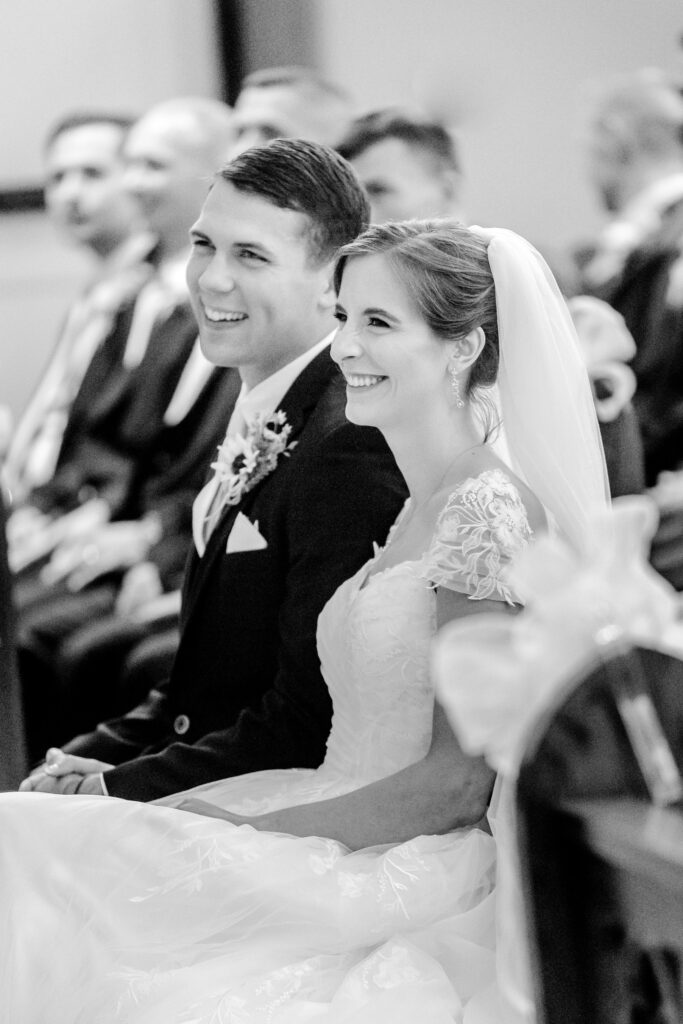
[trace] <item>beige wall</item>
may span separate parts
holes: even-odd
[[[318,46],[321,68],[352,90],[362,107],[404,102],[420,104],[451,123],[459,132],[466,175],[466,210],[473,221],[510,227],[530,235],[539,245],[580,239],[591,232],[600,217],[585,179],[580,140],[589,85],[610,74],[652,64],[683,73],[678,41],[683,29],[683,4],[678,0],[314,0],[318,16]]]
[[[105,108],[137,113],[159,100],[176,95],[218,95],[219,75],[215,51],[214,15],[211,0],[0,0],[3,42],[0,66],[0,122],[3,126],[3,145],[0,149],[0,189],[41,183],[41,144],[47,128],[57,118],[72,109]],[[87,271],[87,260],[59,239],[43,213],[0,215],[0,403],[8,404],[15,415],[22,409],[46,360],[62,316]]]
[[[48,127],[68,110],[85,108],[111,108],[135,114],[157,101],[176,94],[217,95],[218,86],[217,63],[214,52],[214,20],[211,0],[0,0],[2,23],[2,59],[0,63],[0,122],[3,126],[3,145],[0,149],[0,185],[41,182],[41,144]]]

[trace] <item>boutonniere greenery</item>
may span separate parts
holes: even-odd
[[[288,457],[297,443],[288,441],[292,428],[287,422],[285,412],[277,411],[270,416],[258,414],[248,423],[246,437],[238,434],[226,439],[219,447],[217,461],[211,465],[219,482],[220,506],[237,504],[246,493],[275,469],[281,457]]]

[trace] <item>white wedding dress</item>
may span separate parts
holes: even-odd
[[[0,797],[0,1020],[9,1024],[280,1024],[408,1024],[470,1021],[469,1001],[491,983],[494,972],[494,840],[485,830],[472,828],[354,852],[333,840],[268,833],[160,805],[90,797],[65,797],[33,793]],[[477,598],[515,599],[504,580],[505,567],[531,536],[522,500],[507,474],[492,469],[459,485],[443,510],[432,546],[421,559],[372,573],[378,556],[340,587],[319,618],[319,648],[324,675],[333,697],[334,716],[325,762],[318,770],[270,770],[203,786],[191,792],[225,808],[249,815],[339,795],[395,772],[421,758],[429,748],[434,697],[429,668],[430,645],[436,629],[434,585],[445,586]]]

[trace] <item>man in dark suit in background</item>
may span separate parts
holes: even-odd
[[[680,480],[683,469],[683,101],[678,84],[656,69],[648,69],[617,79],[605,93],[595,113],[590,154],[593,175],[607,209],[615,214],[598,238],[594,250],[583,266],[584,288],[607,300],[623,317],[637,345],[632,367],[638,383],[633,400],[642,435],[646,485],[651,486],[660,511],[660,522],[649,553],[653,566],[678,589],[683,589],[683,507]]]
[[[120,578],[128,568],[154,552],[153,562],[170,586],[168,560],[177,579],[179,550],[188,543],[191,501],[203,478],[207,456],[219,441],[237,389],[198,352],[196,321],[189,300],[184,272],[189,248],[187,233],[207,193],[211,174],[223,161],[234,140],[231,108],[217,100],[190,97],[170,100],[154,107],[132,127],[125,144],[125,186],[145,215],[157,241],[146,276],[115,312],[111,329],[96,349],[70,409],[53,478],[30,493],[27,506],[17,512],[32,524],[27,543],[39,542],[32,554],[40,554],[41,537],[58,540],[49,563],[40,571],[40,563],[27,566],[14,589],[20,616],[20,667],[25,700],[27,739],[32,760],[43,756],[47,742],[63,742],[78,730],[68,726],[73,705],[62,692],[55,660],[61,645],[80,626],[113,610]],[[105,714],[113,713],[103,691]]]
[[[147,267],[148,272],[129,293],[124,291],[112,307],[110,328],[98,343],[69,408],[52,477],[30,491],[23,507],[13,513],[12,520],[24,519],[29,526],[24,532],[10,522],[10,542],[18,534],[28,535],[28,556],[21,545],[10,543],[10,559],[17,569],[30,562],[30,555],[41,553],[31,538],[80,539],[88,506],[101,511],[101,518],[126,518],[131,512],[130,486],[138,461],[154,448],[164,414],[196,339],[196,325],[188,299],[184,273],[188,250],[187,233],[206,194],[208,177],[222,161],[234,141],[231,109],[217,100],[186,98],[167,101],[151,109],[131,129],[124,146],[125,186],[142,210],[155,239],[155,248]],[[80,512],[73,520],[63,519],[64,513]],[[17,594],[20,607],[30,601]]]
[[[149,801],[218,778],[276,766],[315,766],[321,762],[330,725],[331,702],[321,675],[315,639],[318,614],[333,592],[371,555],[373,541],[382,542],[404,499],[405,486],[379,432],[346,422],[344,384],[327,351],[334,327],[332,273],[336,251],[367,224],[368,203],[349,165],[330,149],[300,140],[280,140],[237,157],[217,176],[195,228],[188,277],[204,352],[213,363],[238,367],[244,384],[230,422],[220,470],[195,502],[195,552],[189,564],[184,590],[180,645],[169,681],[126,717],[105,724],[50,755],[47,763],[23,784],[25,789],[97,793]],[[266,449],[252,462],[258,444]]]
[[[683,466],[683,100],[674,83],[652,68],[617,79],[606,91],[594,115],[590,156],[593,176],[605,205],[614,214],[598,238],[594,251],[582,268],[584,288],[609,302],[623,316],[637,346],[632,365],[638,383],[633,402],[642,430],[647,484],[652,486],[661,472]]]
[[[149,688],[136,689],[120,680],[120,668],[130,648],[163,628],[171,628],[176,621],[183,571],[191,538],[192,504],[204,481],[240,389],[239,371],[211,365],[196,345],[187,362],[175,392],[166,409],[153,448],[137,461],[128,494],[129,515],[135,517],[106,524],[76,544],[67,592],[58,584],[39,606],[24,612],[18,639],[18,651],[27,712],[27,738],[33,764],[44,756],[47,744],[63,743],[78,733],[94,728],[100,720],[127,712],[145,696]],[[81,553],[90,543],[97,548],[97,560],[85,560]]]
[[[153,243],[152,235],[145,231],[138,204],[125,187],[123,147],[133,119],[105,112],[85,111],[68,114],[52,127],[44,144],[45,200],[47,214],[63,235],[89,256],[93,267],[77,298],[72,302],[61,325],[57,341],[33,393],[14,428],[2,470],[15,507],[21,503],[33,489],[49,480],[54,471],[70,407],[94,353],[111,328],[119,306],[139,289],[151,270],[146,261]]]

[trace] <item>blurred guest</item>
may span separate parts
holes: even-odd
[[[463,220],[460,202],[461,172],[454,139],[441,123],[393,108],[387,108],[363,115],[355,120],[337,147],[339,152],[351,162],[370,200],[372,221],[377,223],[393,220],[429,217],[452,217]]]
[[[159,239],[154,254],[155,272],[133,301],[121,310],[116,330],[96,354],[83,384],[92,373],[96,401],[106,408],[96,431],[82,431],[67,469],[87,472],[77,474],[80,490],[66,495],[77,507],[76,527],[61,538],[45,568],[19,584],[20,622],[20,662],[31,756],[44,752],[44,730],[59,731],[69,703],[61,691],[56,663],[60,645],[87,622],[114,611],[120,585],[126,588],[128,607],[178,586],[191,530],[191,503],[204,478],[206,464],[222,436],[238,390],[236,374],[213,368],[199,351],[196,321],[189,305],[184,273],[189,246],[187,233],[208,188],[209,175],[221,164],[234,140],[230,110],[223,104],[209,99],[178,99],[156,106],[133,127],[126,145],[126,185],[145,212]],[[38,501],[52,499],[47,511],[55,515],[61,495],[53,481],[31,497]],[[78,393],[72,412],[91,413],[90,395]],[[109,456],[122,470],[107,478]],[[133,567],[133,581],[123,574]],[[95,509],[87,523],[83,513]]]
[[[131,483],[138,460],[154,447],[163,416],[196,339],[196,325],[189,304],[183,271],[188,251],[187,232],[207,190],[208,175],[220,164],[233,140],[230,110],[218,101],[199,98],[168,101],[154,108],[132,128],[125,145],[125,184],[129,193],[142,208],[157,241],[148,275],[110,311],[110,328],[98,343],[69,408],[51,479],[31,490],[24,507],[14,514],[10,523],[11,559],[17,570],[51,551],[65,535],[82,535],[85,526],[127,516]],[[62,514],[76,511],[72,518]]]
[[[583,267],[584,287],[607,301],[622,314],[637,346],[632,365],[637,381],[634,404],[642,429],[647,483],[653,485],[662,471],[677,469],[683,458],[683,100],[675,86],[654,70],[622,78],[606,92],[592,122],[593,139],[590,151],[593,178],[606,208],[615,214],[596,241],[595,251]]]
[[[61,119],[50,131],[45,142],[45,201],[48,214],[66,238],[89,254],[93,265],[90,278],[69,310],[45,371],[14,432],[6,456],[5,473],[14,503],[22,500],[35,487],[46,482],[54,471],[70,407],[96,348],[110,329],[119,304],[141,286],[150,266],[144,262],[154,242],[149,234],[142,231],[142,220],[137,203],[123,186],[123,145],[133,120],[103,112],[80,112]]]
[[[674,84],[656,69],[645,69],[630,75],[624,75],[606,85],[596,104],[588,128],[587,151],[590,177],[599,199],[609,218],[595,243],[593,256],[584,267],[585,279],[596,288],[606,284],[620,275],[629,256],[652,236],[683,197],[683,174],[682,101]]]
[[[191,536],[192,505],[222,438],[240,388],[238,371],[212,367],[196,348],[188,361],[187,369],[166,412],[156,447],[138,468],[139,479],[132,488],[137,505],[131,508],[140,518],[107,523],[59,552],[66,584],[46,588],[42,602],[22,614],[19,635],[19,663],[25,693],[27,733],[32,760],[43,754],[49,742],[60,742],[93,727],[99,720],[123,713],[146,695],[134,687],[117,684],[121,666],[131,647],[176,620],[179,603],[174,594],[180,586]]]
[[[590,377],[604,451],[612,497],[643,492],[645,485],[642,439],[632,400],[636,387],[635,374],[626,364],[635,355],[635,343],[621,316],[604,301],[591,296],[580,295],[568,299],[568,305],[581,346]]]
[[[650,560],[655,569],[678,591],[683,591],[683,470],[661,473],[656,486],[648,492],[656,502],[660,517],[658,527],[652,541]]]
[[[335,146],[346,129],[352,115],[351,100],[341,88],[325,79],[311,68],[291,66],[260,69],[244,78],[234,109],[237,143],[230,155],[235,156],[253,146],[260,146],[275,138],[299,138]]]

